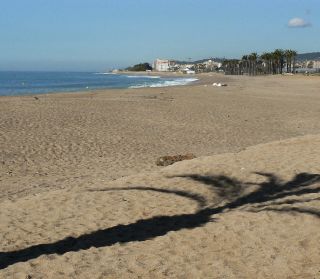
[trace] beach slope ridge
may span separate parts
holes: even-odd
[[[240,152],[203,157],[176,163],[156,171],[138,174],[103,183],[59,190],[53,190],[2,202],[0,206],[1,223],[0,274],[1,279],[29,275],[33,278],[111,278],[131,278],[132,274],[145,278],[235,278],[317,278],[320,273],[320,233],[320,135],[309,135],[290,139],[252,146]]]

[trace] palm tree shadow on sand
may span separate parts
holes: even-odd
[[[193,201],[198,204],[198,210],[194,213],[169,216],[157,216],[146,219],[142,219],[127,225],[119,225],[109,228],[99,230],[76,237],[70,237],[51,243],[35,245],[19,250],[7,252],[0,252],[0,269],[4,269],[10,265],[20,262],[24,262],[38,257],[42,255],[57,254],[61,255],[70,252],[74,252],[88,249],[92,247],[103,247],[110,246],[117,243],[126,243],[136,241],[143,241],[167,234],[168,232],[194,228],[203,226],[209,222],[215,222],[214,215],[223,213],[232,210],[241,210],[253,212],[270,211],[283,213],[308,214],[320,218],[320,210],[316,208],[306,207],[300,207],[312,201],[320,200],[319,195],[313,195],[320,193],[320,174],[301,173],[295,176],[292,180],[285,182],[275,175],[268,173],[256,173],[267,178],[264,182],[256,184],[241,181],[225,176],[212,176],[190,175],[178,176],[188,179],[199,182],[210,189],[215,195],[219,197],[219,203],[213,204],[205,197],[195,193],[178,190],[171,190],[152,187],[139,187],[111,188],[91,190],[89,191],[100,191],[104,192],[113,191],[147,191],[164,193],[170,195],[176,195]],[[254,190],[248,193],[246,191],[250,186],[254,186]]]

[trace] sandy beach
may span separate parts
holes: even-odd
[[[186,86],[155,88],[102,90],[85,93],[66,93],[0,98],[0,278],[232,278],[320,278],[320,78],[311,76],[277,76],[255,77],[203,74],[195,84]],[[194,153],[197,159],[179,162],[167,167],[158,167],[155,162],[159,156]],[[213,82],[227,83],[227,87],[212,87]]]

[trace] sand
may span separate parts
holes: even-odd
[[[84,278],[316,278],[320,277],[320,97],[319,91],[320,79],[316,77],[236,77],[206,74],[195,85],[178,87],[96,91],[88,93],[56,94],[38,95],[38,100],[32,96],[0,98],[0,141],[1,145],[0,212],[0,278]],[[156,160],[159,156],[194,153],[198,158],[177,163],[165,168],[156,166]],[[214,82],[228,83],[227,87],[219,88],[210,86]]]

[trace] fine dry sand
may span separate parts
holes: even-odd
[[[55,94],[32,96],[0,98],[0,278],[262,278],[320,278],[320,79],[316,77],[232,77],[207,74],[196,85],[171,88],[96,91],[89,93]],[[194,153],[198,158],[163,168],[154,165],[158,156]],[[220,88],[210,86],[214,82],[226,82],[229,86]]]

